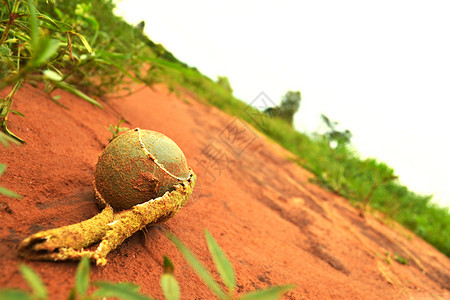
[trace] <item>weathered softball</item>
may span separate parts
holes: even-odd
[[[137,129],[128,131],[114,139],[99,156],[95,171],[94,188],[97,200],[102,207],[106,203],[110,204],[115,210],[124,210],[158,197],[173,190],[175,185],[188,179],[190,175],[189,168],[184,154],[175,142],[163,134],[149,130]]]

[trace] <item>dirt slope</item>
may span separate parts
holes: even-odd
[[[25,114],[26,118],[13,115],[10,119],[10,129],[28,142],[25,146],[0,147],[0,162],[7,163],[8,169],[1,179],[0,184],[24,196],[19,200],[1,197],[0,218],[0,287],[27,287],[17,269],[19,263],[25,262],[17,257],[17,244],[31,233],[84,220],[98,213],[91,186],[97,156],[107,144],[110,133],[103,127],[118,123],[121,115],[131,122],[125,126],[156,130],[166,134],[180,146],[199,179],[193,197],[177,216],[165,223],[135,234],[109,255],[106,267],[92,267],[92,280],[128,281],[141,285],[144,293],[163,299],[159,285],[163,255],[168,255],[176,265],[175,274],[180,283],[183,299],[211,299],[215,298],[188,266],[164,233],[169,229],[189,246],[212,271],[213,266],[202,231],[207,228],[226,252],[235,269],[240,292],[277,284],[296,283],[296,289],[286,295],[287,299],[417,299],[450,298],[450,260],[412,233],[395,224],[386,225],[370,215],[364,220],[347,201],[308,182],[309,173],[290,161],[288,153],[256,132],[241,121],[200,103],[185,95],[178,98],[161,85],[153,90],[146,88],[125,99],[108,101],[103,111],[62,91],[56,92],[68,110],[51,102],[45,92],[27,85],[18,94],[13,108]],[[52,299],[66,299],[73,282],[76,266],[74,262],[27,262],[41,275],[51,294]],[[389,264],[386,259],[387,252],[409,258],[409,265],[402,265],[391,258]]]

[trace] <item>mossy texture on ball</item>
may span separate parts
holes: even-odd
[[[100,155],[96,166],[94,186],[102,198],[100,202],[104,201],[109,204],[116,210],[128,209],[136,205],[161,196],[166,192],[172,190],[174,185],[189,177],[189,169],[184,155],[176,143],[166,136],[156,131],[135,129],[126,132],[113,140]]]

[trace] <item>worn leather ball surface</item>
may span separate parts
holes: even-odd
[[[184,154],[175,142],[163,134],[149,130],[136,129],[128,131],[117,137],[109,144],[99,156],[95,171],[94,187],[105,202],[109,204],[116,210],[127,209],[155,198],[162,196],[165,192],[173,190],[174,185],[189,177],[189,168]],[[156,159],[156,163],[152,157]]]

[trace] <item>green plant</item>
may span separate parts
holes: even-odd
[[[395,256],[394,259],[401,264],[405,265],[409,265],[409,259],[407,258],[405,258],[401,256],[396,253],[395,252]]]
[[[147,300],[152,299],[139,293],[140,287],[134,284],[121,282],[117,283],[99,281],[91,283],[90,278],[90,267],[88,258],[84,257],[78,265],[75,276],[75,282],[74,286],[71,290],[67,299],[72,300],[78,299],[79,300],[103,299],[106,297],[114,297],[126,300]],[[0,300],[44,300],[49,299],[49,297],[46,286],[44,285],[40,276],[31,268],[25,265],[21,265],[19,268],[21,274],[31,289],[31,292],[17,289],[0,289]],[[88,290],[91,285],[98,288],[88,295]]]
[[[9,143],[13,143],[17,145],[21,144],[15,139],[9,136],[2,132],[0,132],[0,144],[1,144],[6,147],[9,147]],[[4,195],[4,196],[16,198],[21,198],[21,196],[15,192],[8,189],[4,187],[0,186],[0,194]],[[0,164],[0,176],[4,173],[7,167],[6,164]]]
[[[165,298],[168,300],[176,300],[180,299],[180,290],[179,285],[174,275],[173,274],[174,270],[174,266],[170,259],[166,256],[164,256],[163,266],[164,270],[164,272],[160,280],[160,285],[164,294]]]
[[[386,258],[385,259],[387,263],[391,264],[391,259],[393,259],[399,263],[405,265],[409,265],[409,258],[407,258],[403,257],[396,253],[394,253],[394,258],[388,251],[384,254],[386,254]]]
[[[300,106],[301,99],[301,95],[300,91],[288,91],[282,98],[279,106],[273,107],[269,107],[264,110],[264,113],[268,114],[271,117],[277,117],[286,121],[289,125],[294,126],[294,116],[298,110]]]
[[[21,196],[13,191],[10,190],[4,187],[0,186],[0,194],[4,195],[5,196],[16,198],[21,198]],[[3,174],[6,169],[6,165],[4,164],[0,164],[0,176]]]
[[[218,272],[227,289],[223,290],[203,264],[197,259],[190,249],[185,246],[178,238],[171,234],[168,234],[169,239],[173,242],[186,260],[202,280],[219,299],[278,299],[286,292],[294,288],[294,285],[275,286],[262,290],[253,291],[238,297],[235,295],[236,291],[236,283],[235,274],[232,265],[223,251],[209,232],[205,229],[205,235],[208,247]]]
[[[223,251],[208,231],[204,230],[209,249],[221,278],[227,287],[227,292],[223,291],[222,289],[207,270],[193,254],[180,240],[170,233],[168,234],[169,238],[175,245],[191,266],[214,293],[221,299],[241,299],[245,300],[262,299],[266,300],[274,299],[278,299],[286,292],[294,288],[294,285],[276,286],[244,294],[239,297],[235,296],[236,283],[233,268]],[[146,300],[153,299],[139,293],[140,287],[136,284],[121,282],[117,283],[102,281],[90,282],[90,264],[88,256],[83,256],[77,267],[75,278],[75,283],[68,296],[68,300],[85,300],[102,299],[110,297],[127,300]],[[31,268],[22,264],[19,269],[23,277],[31,289],[31,292],[18,289],[0,289],[0,300],[45,300],[49,299],[47,289],[39,275]],[[179,300],[181,295],[179,284],[174,275],[174,266],[171,260],[164,255],[163,266],[164,271],[160,279],[160,285],[164,295],[167,300]],[[97,288],[88,295],[88,291],[91,286]]]
[[[54,86],[67,90],[96,105],[101,106],[97,101],[86,95],[73,86],[63,81],[62,73],[58,68],[64,60],[65,54],[73,58],[73,50],[76,46],[81,49],[80,45],[72,43],[70,36],[77,36],[81,41],[82,47],[91,53],[91,48],[85,37],[74,31],[69,24],[55,20],[39,12],[31,0],[25,1],[15,0],[13,1],[5,1],[0,12],[2,19],[8,15],[8,19],[3,21],[3,31],[0,41],[1,62],[3,66],[0,70],[0,90],[12,84],[13,88],[6,98],[0,99],[0,127],[4,132],[22,142],[24,141],[9,131],[7,127],[8,116],[16,93],[24,81],[44,81],[47,86]],[[45,30],[51,34],[41,34]]]
[[[166,53],[163,47],[154,44],[138,29],[126,23],[113,13],[114,5],[110,0],[49,2],[28,0],[28,1],[15,0],[13,1],[4,1],[0,9],[0,28],[1,32],[0,45],[0,90],[13,86],[8,96],[0,100],[0,128],[6,133],[22,141],[8,130],[7,125],[8,117],[15,95],[24,82],[35,84],[41,82],[45,83],[45,89],[49,94],[58,88],[74,94],[98,107],[103,107],[96,99],[108,93],[115,92],[125,84],[132,82],[150,85],[157,81],[152,71],[145,74],[146,62],[138,58],[138,54],[151,57],[157,50],[162,55]],[[173,56],[165,55],[169,57],[176,61]]]
[[[217,79],[217,84],[225,90],[231,94],[233,93],[233,90],[230,83],[228,78],[225,76],[218,76]]]
[[[127,127],[120,127],[121,124],[125,122],[129,122],[125,119],[120,119],[117,125],[114,125],[110,124],[110,127],[104,127],[107,129],[112,133],[112,137],[109,139],[107,139],[111,142],[114,139],[122,132],[128,131],[130,129]]]

